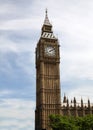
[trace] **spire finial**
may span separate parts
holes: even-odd
[[[45,12],[47,17],[47,15],[48,11],[46,7],[46,11]]]
[[[48,18],[48,11],[46,7],[45,13],[45,17],[44,24],[47,25],[51,26],[51,25]]]

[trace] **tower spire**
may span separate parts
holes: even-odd
[[[48,11],[46,8],[45,15],[44,25],[52,26],[51,25],[48,18]]]
[[[46,7],[46,15],[47,17],[47,12],[48,12]]]

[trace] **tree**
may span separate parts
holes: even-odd
[[[49,119],[50,117],[50,127],[54,130],[78,130],[77,127],[78,126],[75,126],[74,118],[72,117],[65,116],[57,115],[50,115]]]
[[[81,117],[77,117],[76,120],[76,125],[80,126],[79,127],[79,130],[88,130],[93,129],[93,115],[86,115],[88,116]]]
[[[50,127],[54,130],[88,130],[93,129],[93,115],[89,115],[82,117],[77,117],[67,116],[55,115],[51,115],[49,116],[50,120]]]

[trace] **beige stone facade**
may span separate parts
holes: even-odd
[[[50,22],[49,21],[47,14],[47,10],[44,23],[42,27],[41,34],[40,38],[37,44],[36,51],[36,101],[35,120],[35,130],[50,130],[49,125],[49,115],[52,114],[72,115],[75,116],[82,116],[86,114],[89,114],[93,113],[93,108],[91,105],[89,100],[88,99],[88,104],[84,106],[83,101],[82,99],[80,104],[77,103],[75,97],[74,99],[70,104],[68,100],[65,95],[64,98],[62,105],[61,103],[60,90],[60,51],[59,47],[60,48],[58,40],[54,35],[52,30],[52,26]]]
[[[50,130],[49,125],[49,115],[54,113],[55,114],[60,114],[61,107],[60,92],[60,74],[59,65],[60,61],[59,50],[59,45],[58,40],[54,35],[52,30],[52,26],[49,21],[47,14],[47,11],[46,13],[45,20],[43,25],[42,28],[41,36],[37,44],[36,51],[36,103],[35,120],[35,130]]]
[[[61,113],[62,115],[75,116],[84,116],[89,114],[93,114],[93,104],[89,102],[91,101],[88,99],[88,102],[87,103],[83,103],[83,99],[82,98],[80,103],[77,102],[75,96],[74,99],[69,102],[69,101],[66,97],[65,95],[61,106]]]

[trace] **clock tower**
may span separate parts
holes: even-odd
[[[60,88],[60,72],[59,68],[60,60],[59,43],[57,38],[54,35],[52,30],[52,26],[48,18],[47,11],[46,9],[46,13],[44,23],[42,27],[41,34],[40,38],[37,44],[36,51],[36,102],[35,119],[35,130],[50,130],[49,123],[49,115],[52,114],[60,114],[61,106]]]

